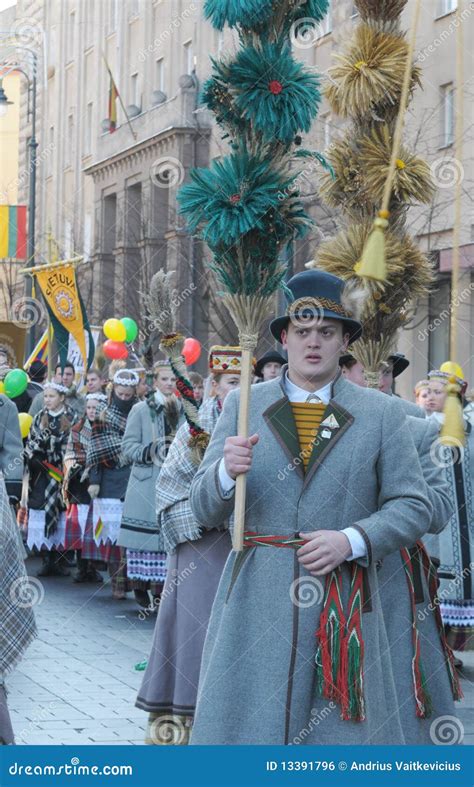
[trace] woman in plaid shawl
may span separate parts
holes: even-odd
[[[77,571],[74,577],[74,582],[103,582],[102,576],[97,569],[96,562],[101,560],[101,553],[93,538],[92,511],[91,499],[88,491],[89,481],[86,468],[87,451],[91,437],[93,423],[98,409],[105,406],[107,399],[105,394],[95,392],[86,395],[86,412],[79,422],[72,427],[69,437],[64,460],[64,474],[63,495],[67,504],[66,519],[66,549],[77,550]]]
[[[66,577],[70,572],[61,561],[61,553],[65,547],[65,507],[61,492],[63,477],[63,460],[71,426],[77,421],[77,416],[65,403],[66,387],[51,380],[44,385],[44,407],[34,418],[25,447],[25,460],[29,474],[28,487],[28,532],[27,543],[30,549],[35,547],[43,552],[43,564],[37,576],[61,575]]]
[[[7,705],[5,678],[14,668],[37,633],[33,610],[35,586],[29,583],[24,564],[16,523],[13,517],[2,472],[0,475],[0,745],[14,744],[13,730]]]
[[[188,424],[183,424],[179,429],[161,469],[156,488],[156,500],[159,528],[169,555],[168,571],[159,609],[150,657],[136,704],[140,708],[149,712],[148,732],[146,742],[150,744],[187,744],[194,713],[202,652],[209,618],[217,586],[231,547],[231,542],[226,522],[222,522],[222,530],[204,530],[196,521],[190,509],[189,494],[192,481],[197,471],[189,444],[190,433]],[[212,347],[210,353],[210,364],[212,384],[212,396],[203,402],[199,411],[199,423],[204,430],[212,435],[227,394],[240,385],[240,369],[241,351],[239,347]]]
[[[91,435],[87,450],[86,464],[89,480],[88,492],[93,502],[93,523],[95,544],[104,547],[102,552],[107,563],[111,581],[113,599],[125,599],[128,588],[125,559],[121,549],[117,544],[125,496],[129,479],[131,467],[130,459],[125,456],[122,450],[122,442],[130,410],[137,401],[136,390],[139,377],[133,370],[121,369],[115,373],[109,403],[98,415],[93,422]]]

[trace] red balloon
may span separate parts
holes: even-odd
[[[103,351],[107,358],[115,360],[116,359],[125,360],[128,356],[128,351],[126,345],[122,342],[115,341],[111,340],[106,340],[103,345]]]
[[[183,346],[182,354],[185,360],[186,365],[191,365],[195,363],[199,358],[201,353],[201,346],[200,342],[196,338],[189,337],[185,339]]]

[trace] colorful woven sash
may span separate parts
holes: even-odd
[[[436,571],[422,542],[416,542],[416,552],[405,548],[400,550],[410,593],[412,613],[412,633],[413,649],[412,668],[414,691],[416,706],[416,715],[421,718],[428,718],[432,711],[432,701],[426,686],[426,681],[421,657],[419,632],[417,626],[417,614],[414,587],[414,576],[413,559],[421,559],[428,587],[430,602],[429,611],[433,612],[445,658],[452,692],[454,700],[461,700],[463,695],[456,669],[454,665],[454,656],[446,640],[437,594],[437,582]]]
[[[341,716],[343,720],[360,721],[365,720],[365,706],[363,688],[363,670],[364,644],[362,636],[363,580],[364,568],[353,562],[349,564],[351,575],[351,584],[347,618],[344,611],[341,599],[342,580],[343,574],[340,567],[326,576],[323,606],[316,635],[318,645],[315,659],[316,663],[316,683],[318,694],[341,704]],[[293,536],[275,535],[263,535],[247,530],[244,534],[244,548],[259,546],[296,549],[306,543],[304,539]]]

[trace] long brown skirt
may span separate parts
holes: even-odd
[[[153,713],[186,716],[194,715],[203,647],[212,606],[222,572],[231,548],[231,540],[228,531],[207,531],[200,540],[179,545],[175,553],[169,557],[168,571],[157,618],[150,657],[136,704],[139,708]]]

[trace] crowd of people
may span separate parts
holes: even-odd
[[[106,373],[90,368],[83,391],[76,390],[74,365],[57,366],[53,379],[39,381],[46,370],[38,365],[30,372],[35,387],[27,390],[33,423],[22,448],[12,420],[13,403],[0,395],[1,403],[10,420],[3,439],[5,494],[16,509],[18,530],[29,552],[42,556],[38,577],[69,576],[77,583],[102,583],[107,568],[112,597],[119,602],[132,590],[140,608],[157,615],[153,643],[136,705],[149,714],[147,743],[182,743],[196,743],[290,743],[304,721],[330,698],[342,706],[322,732],[309,732],[305,743],[334,742],[347,726],[349,743],[425,743],[430,741],[425,722],[432,712],[454,714],[453,700],[461,697],[453,650],[474,649],[474,614],[471,564],[474,520],[472,493],[472,407],[461,368],[457,368],[466,439],[458,453],[438,441],[451,371],[433,370],[415,388],[413,403],[394,394],[394,381],[410,364],[403,354],[394,353],[380,366],[378,392],[367,388],[364,367],[348,350],[361,325],[345,314],[341,303],[342,281],[314,270],[296,276],[287,285],[297,303],[299,290],[325,304],[313,326],[282,314],[272,322],[272,333],[283,349],[266,353],[254,365],[249,439],[237,437],[237,407],[242,351],[236,346],[212,346],[207,380],[190,371],[201,426],[212,437],[201,465],[196,464],[173,370],[167,360],[158,361],[149,372],[114,361]],[[244,552],[232,553],[231,530],[236,476],[247,473],[247,515]],[[321,580],[320,618],[293,603],[287,589],[311,576]],[[1,695],[0,738],[12,743],[5,697]],[[347,635],[335,653],[331,629],[334,614]],[[35,626],[31,618],[23,622],[25,647]],[[364,680],[361,662],[363,652],[370,679]],[[423,604],[424,621],[417,618],[417,604]],[[295,550],[295,561],[288,560],[287,549]],[[25,462],[10,461],[16,452]],[[320,648],[313,652],[316,632]]]

